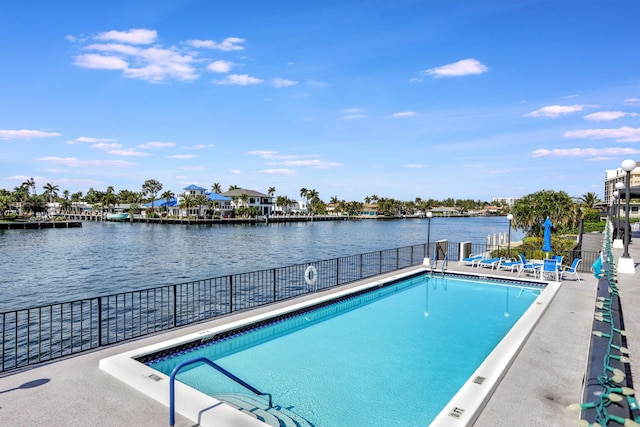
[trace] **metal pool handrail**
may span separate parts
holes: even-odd
[[[215,369],[232,380],[256,394],[262,396],[267,396],[269,401],[269,408],[272,408],[272,395],[269,393],[264,393],[244,381],[207,358],[203,357],[199,357],[194,359],[182,362],[174,368],[170,375],[170,416],[169,425],[172,427],[175,425],[175,377],[182,368],[197,363],[204,363]]]

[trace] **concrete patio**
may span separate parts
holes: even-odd
[[[568,426],[578,416],[566,410],[566,406],[580,401],[591,336],[597,281],[590,273],[580,273],[581,282],[566,279],[551,305],[533,332],[474,425],[478,427],[525,426],[541,425],[550,426]],[[129,426],[150,427],[168,425],[168,408],[138,392],[98,368],[99,360],[109,356],[201,330],[248,314],[243,313],[113,346],[6,374],[0,378],[0,418],[5,426]],[[640,306],[640,288],[637,274],[619,275],[619,283],[631,356],[640,352],[640,315],[631,308]],[[194,422],[178,415],[176,419],[176,426],[187,427],[194,426]],[[450,270],[479,272],[477,268],[463,267],[451,262]],[[629,246],[629,252],[636,262],[640,260],[640,247]],[[514,276],[516,273],[491,271],[499,275]],[[622,250],[615,249],[616,258],[622,254]],[[489,269],[480,268],[483,273],[489,274]],[[632,363],[632,372],[636,373],[637,367]]]

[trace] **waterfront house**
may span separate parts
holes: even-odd
[[[245,207],[249,208],[256,207],[259,211],[259,215],[268,216],[272,214],[274,206],[273,196],[253,190],[245,189],[233,189],[222,194],[222,196],[229,198],[231,200],[231,204],[234,208]]]

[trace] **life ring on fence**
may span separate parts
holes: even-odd
[[[310,265],[306,268],[305,273],[305,281],[308,285],[312,286],[316,284],[318,275],[315,267],[311,265]]]

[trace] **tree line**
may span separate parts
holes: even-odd
[[[47,203],[59,203],[61,212],[71,212],[80,203],[86,203],[97,209],[103,208],[109,210],[120,204],[129,204],[134,210],[145,204],[151,203],[151,212],[155,211],[155,202],[161,200],[169,201],[177,196],[170,189],[162,192],[163,184],[155,179],[146,180],[139,191],[124,189],[116,192],[113,186],[108,186],[104,192],[90,187],[86,193],[78,192],[60,191],[59,186],[52,183],[46,183],[41,194],[37,193],[34,179],[30,178],[12,190],[0,189],[0,215],[9,210],[36,214],[47,211]],[[542,190],[522,197],[511,207],[502,202],[494,202],[502,214],[510,213],[514,215],[513,226],[522,229],[528,234],[537,235],[541,233],[541,224],[548,215],[558,229],[572,228],[587,214],[597,214],[596,205],[601,202],[595,193],[589,192],[578,198],[572,198],[563,191]],[[491,204],[482,200],[448,198],[441,200],[416,198],[410,201],[405,201],[373,195],[364,197],[362,201],[357,200],[347,201],[334,196],[327,201],[322,200],[317,190],[303,187],[300,191],[300,197],[305,200],[308,213],[322,215],[332,212],[352,216],[359,215],[367,205],[374,205],[378,215],[389,217],[411,215],[441,206],[452,208],[459,214],[485,209]],[[180,208],[188,209],[204,205],[214,212],[220,202],[210,200],[204,195],[194,196],[182,193]],[[248,195],[232,196],[236,215],[247,216],[254,216],[258,214],[257,209],[248,206]],[[279,195],[273,200],[283,214],[292,211],[297,204],[296,200],[284,195]],[[220,183],[213,183],[210,188],[211,192],[219,194],[224,192]],[[267,194],[274,198],[276,191],[276,187],[269,187]],[[241,188],[235,185],[230,185],[227,191]]]

